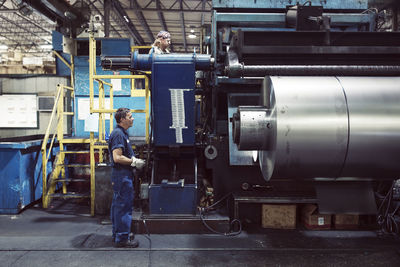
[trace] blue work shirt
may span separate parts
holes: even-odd
[[[112,132],[110,136],[108,141],[108,145],[111,161],[113,167],[112,171],[113,175],[119,175],[123,176],[127,175],[129,176],[133,176],[132,171],[132,167],[129,165],[123,165],[114,162],[113,155],[113,150],[118,148],[122,148],[122,153],[125,157],[130,158],[135,155],[133,151],[132,147],[129,141],[129,135],[125,129],[118,125]]]

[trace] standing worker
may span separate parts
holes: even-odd
[[[139,243],[132,238],[130,238],[132,218],[134,192],[133,187],[133,180],[135,175],[136,169],[141,170],[144,166],[146,161],[136,158],[130,143],[127,131],[133,124],[133,119],[132,114],[128,108],[119,108],[115,114],[115,119],[118,125],[111,133],[108,146],[111,158],[112,166],[112,176],[113,196],[111,208],[112,234],[114,245],[116,247],[126,247],[133,248],[138,247]]]
[[[169,47],[171,43],[171,36],[169,32],[165,31],[160,31],[158,34],[156,39],[153,44],[151,49],[150,49],[149,53],[160,54],[170,54]]]

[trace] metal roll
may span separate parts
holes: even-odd
[[[275,159],[275,164],[272,176],[282,178],[336,177],[340,174],[346,154],[348,134],[348,118],[345,95],[339,82],[335,77],[271,77],[271,91],[274,91],[277,128]],[[261,165],[265,163],[260,161]],[[262,158],[266,158],[264,154]]]
[[[131,65],[131,60],[130,56],[110,56],[104,57],[104,55],[101,59],[101,65],[104,70],[114,70],[129,69]]]
[[[349,126],[350,124],[348,151],[346,161],[341,176],[347,176],[351,177],[355,176],[389,178],[398,178],[400,170],[400,77],[392,77],[388,78],[380,77],[339,77],[338,79],[340,83],[345,90],[349,115]]]
[[[179,54],[175,53],[167,54],[139,54],[137,50],[129,56],[106,56],[101,58],[101,64],[104,70],[110,70],[126,69],[145,70],[151,70],[153,62],[158,62],[162,63],[164,62],[173,63],[171,62],[182,63],[186,62],[190,63],[192,62],[195,64],[196,70],[209,70],[214,62],[214,59],[210,55],[200,54]]]
[[[258,142],[260,165],[265,181],[271,178],[289,178],[293,179],[350,177],[355,178],[394,179],[400,172],[400,108],[400,77],[277,77],[266,77],[269,82],[264,82],[264,86],[271,86],[267,91],[271,92],[271,106],[269,110],[270,121],[275,121],[276,135],[264,133],[264,137],[271,145],[269,149],[262,149],[266,141]],[[252,141],[252,149],[258,145],[253,142],[260,139],[258,133],[254,139],[251,135],[262,131],[247,129],[240,132],[240,143],[243,139]],[[259,126],[253,125],[254,129]]]
[[[239,106],[238,111],[239,116],[234,115],[233,120],[233,139],[238,145],[238,150],[252,150],[263,149],[267,150],[271,148],[270,143],[271,139],[270,137],[275,129],[274,122],[275,121],[271,120],[269,110],[263,107],[255,106],[257,107],[247,106]]]

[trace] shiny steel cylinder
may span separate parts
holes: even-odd
[[[348,118],[345,94],[336,77],[271,77],[271,89],[274,93],[275,102],[274,106],[277,124],[275,164],[272,176],[282,178],[339,177],[346,155],[348,136]]]
[[[209,70],[214,62],[214,59],[210,55],[200,54],[179,54],[175,53],[167,54],[139,54],[137,50],[129,56],[107,56],[101,58],[101,64],[104,70],[110,70],[130,69],[141,70],[151,70],[153,62],[162,63],[183,63],[187,62],[190,63],[194,63],[196,70]]]
[[[273,123],[270,119],[270,115],[269,110],[263,107],[255,106],[256,107],[248,106],[239,106],[237,113],[234,114],[232,124],[233,122],[233,137],[234,141],[238,146],[238,150],[254,150],[263,149],[267,150],[270,149],[270,136],[275,127],[274,128]]]
[[[364,77],[360,79],[357,77],[339,77],[340,85],[345,89],[349,118],[349,138],[346,162],[342,171],[341,176],[385,177],[392,177],[399,178],[400,166],[400,77]]]
[[[265,141],[261,142],[258,133],[254,139],[251,134],[262,132],[254,129],[260,126],[252,124],[253,130],[247,128],[245,132],[240,131],[240,139],[252,140],[252,149],[258,145],[260,166],[265,179],[278,178],[302,179],[309,178],[336,178],[341,177],[387,179],[399,178],[400,168],[400,77],[265,77],[269,80],[263,84],[270,87],[263,92],[271,92],[270,99],[269,120],[276,128],[276,134],[264,133]],[[270,149],[263,149],[265,143],[269,144]]]
[[[180,54],[176,53],[166,54],[139,54],[137,50],[133,53],[131,53],[131,68],[139,70],[151,70],[153,62],[162,63],[186,63],[184,62],[190,63],[194,63],[196,70],[207,70],[211,68],[213,61],[210,55],[192,53],[194,54]]]

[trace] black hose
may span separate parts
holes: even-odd
[[[220,232],[214,229],[207,224],[205,220],[205,213],[209,212],[211,209],[229,197],[232,193],[229,193],[216,202],[208,207],[199,209],[200,213],[200,217],[203,224],[207,229],[216,234],[227,236],[234,236],[239,235],[242,231],[242,226],[240,220],[236,219],[232,220],[230,223],[230,228],[228,232]],[[237,224],[239,229],[238,231],[234,231],[235,224]]]
[[[148,257],[149,257],[148,261],[148,263],[149,261],[148,266],[151,266],[151,258],[152,242],[150,236],[150,235],[146,222],[146,220],[142,217],[143,224],[145,228],[147,235],[144,235],[145,238],[148,239],[149,243],[149,253]]]

